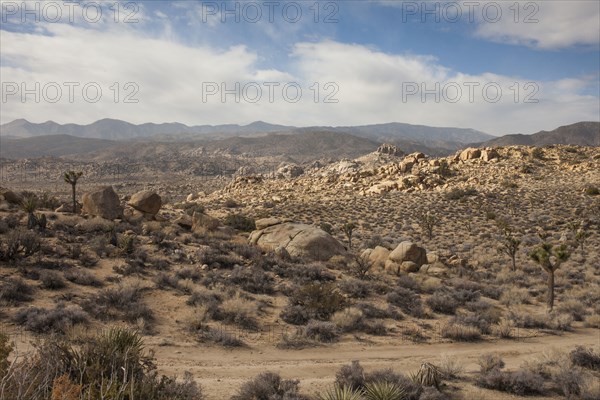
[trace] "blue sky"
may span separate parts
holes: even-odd
[[[0,31],[2,86],[2,124],[21,117],[37,122],[49,121],[87,123],[106,117],[128,120],[135,123],[176,121],[191,124],[247,123],[257,120],[296,125],[355,125],[396,121],[424,125],[469,127],[494,134],[529,133],[583,120],[600,120],[600,1],[507,2],[349,1],[206,2],[194,1],[167,2],[161,1],[131,2],[80,2],[67,11],[63,2],[55,2],[56,9],[40,3],[28,2],[31,13],[24,16],[20,2],[2,0],[2,25]],[[232,95],[221,96],[223,90],[237,86],[262,90],[262,98],[255,102],[240,88],[241,100]],[[97,103],[84,98],[79,88],[91,83],[103,90]],[[291,81],[303,91],[298,101],[290,101],[279,89]],[[67,99],[64,82],[78,82],[73,99]],[[501,95],[491,102],[481,88],[501,89]],[[278,84],[273,101],[268,100],[266,82]],[[39,84],[40,99],[24,94],[22,88],[35,88]],[[63,88],[58,102],[52,95],[52,81]],[[100,3],[102,14],[98,21],[93,21]],[[137,103],[123,102],[128,93]],[[337,102],[324,102],[327,93]],[[471,100],[466,93],[476,84]],[[135,21],[124,21],[129,14]]]

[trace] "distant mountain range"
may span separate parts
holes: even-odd
[[[468,146],[542,145],[551,144],[571,144],[593,146],[600,146],[600,122],[583,122],[561,127],[549,132],[543,131],[530,135],[510,135],[495,137],[472,129],[435,127],[398,123],[358,126],[336,127],[312,127],[302,128],[271,124],[260,121],[247,125],[189,126],[178,123],[154,124],[150,123],[138,125],[118,120],[104,119],[88,125],[66,124],[62,125],[51,121],[38,124],[21,119],[0,126],[0,158],[27,158],[49,156],[96,159],[105,160],[119,157],[136,159],[151,158],[157,156],[175,156],[191,149],[203,148],[208,153],[225,153],[233,155],[249,155],[255,157],[286,157],[301,162],[327,158],[356,157],[375,150],[383,142],[395,144],[406,152],[420,151],[433,156],[443,156]]]
[[[482,146],[497,146],[520,145],[540,146],[554,144],[566,144],[586,146],[600,146],[600,122],[581,122],[560,127],[551,131],[541,131],[537,133],[529,135],[517,134],[503,136],[492,139],[482,144]]]

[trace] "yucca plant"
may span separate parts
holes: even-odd
[[[34,213],[37,208],[37,198],[32,195],[24,198],[21,203],[21,208],[28,214],[28,218],[27,225],[28,229],[33,229],[38,225],[38,221]]]
[[[378,381],[380,382],[375,382],[366,384],[364,388],[364,394],[366,400],[402,400],[406,398],[406,390],[402,387],[395,383],[383,381]]]
[[[441,377],[442,375],[440,371],[435,365],[426,362],[421,364],[419,371],[413,376],[413,380],[419,383],[423,386],[433,386],[439,388],[441,381]]]
[[[361,390],[356,390],[349,387],[341,387],[337,385],[330,389],[324,394],[320,394],[318,397],[319,400],[364,400]]]

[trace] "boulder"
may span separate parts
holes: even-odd
[[[404,152],[394,145],[386,143],[380,145],[376,152],[381,154],[385,154],[393,156],[403,156]]]
[[[284,178],[288,179],[297,177],[303,174],[304,170],[299,166],[294,164],[290,164],[282,166],[277,170],[276,175],[279,178]]]
[[[85,193],[82,198],[83,205],[82,210],[83,213],[91,216],[98,216],[109,220],[113,220],[117,218],[121,218],[123,215],[123,208],[120,203],[119,197],[115,192],[112,186],[104,186],[90,192]]]
[[[21,204],[22,200],[23,200],[21,195],[16,193],[15,192],[8,189],[0,188],[0,193],[9,204]]]
[[[128,204],[135,209],[144,213],[149,214],[156,215],[160,209],[162,205],[162,200],[160,196],[156,193],[152,191],[141,191],[134,194],[129,201]]]
[[[267,218],[262,218],[255,221],[256,228],[257,230],[261,230],[271,226],[279,224],[283,222],[282,220],[274,217],[269,217]]]
[[[192,216],[192,225],[191,227],[194,232],[199,232],[212,231],[217,229],[220,224],[219,220],[215,218],[204,213],[194,212]]]
[[[193,224],[192,222],[192,218],[187,214],[183,214],[174,220],[173,223],[174,223],[185,229],[189,230],[191,229]]]
[[[400,271],[409,272],[417,272],[422,265],[427,263],[427,257],[425,249],[411,242],[405,241],[407,242],[402,242],[390,253],[386,262],[385,263],[385,270],[396,274]]]
[[[481,154],[481,150],[476,148],[467,148],[460,153],[459,158],[459,159],[463,161],[480,158]]]
[[[480,156],[482,160],[487,162],[492,160],[493,159],[499,158],[499,154],[498,153],[495,149],[491,148],[486,148],[481,151],[481,156]]]
[[[256,230],[251,233],[249,239],[250,243],[258,245],[263,248],[269,250],[273,250],[280,247],[284,248],[291,256],[303,258],[308,260],[325,261],[336,255],[346,255],[346,250],[343,245],[329,234],[319,228],[309,225],[294,223],[283,223],[267,227],[261,230]]]
[[[376,246],[369,254],[369,260],[372,264],[374,269],[384,269],[386,260],[389,258],[390,250],[384,247],[380,246]]]

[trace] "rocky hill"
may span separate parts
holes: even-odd
[[[560,127],[551,131],[542,131],[529,135],[518,134],[508,135],[489,140],[480,146],[503,146],[516,145],[541,146],[555,144],[564,144],[584,146],[600,146],[600,122],[579,122],[577,123]]]

